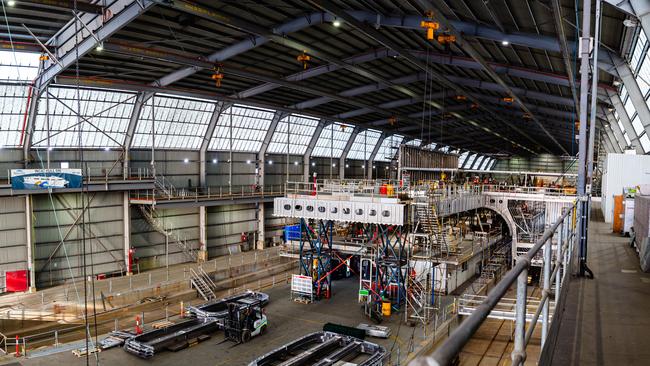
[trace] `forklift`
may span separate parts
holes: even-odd
[[[265,333],[267,326],[267,318],[259,304],[248,301],[250,299],[242,299],[236,302],[231,302],[227,304],[228,310],[226,318],[224,320],[224,324],[225,338],[238,344],[247,342],[253,337]]]

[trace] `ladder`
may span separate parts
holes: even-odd
[[[196,252],[184,238],[181,238],[177,230],[170,229],[166,229],[158,216],[157,216],[155,208],[153,205],[138,205],[139,208],[145,219],[149,225],[161,234],[165,236],[172,242],[180,248],[185,255],[193,261],[197,261],[198,256]]]
[[[192,287],[196,289],[200,296],[206,301],[216,299],[216,295],[214,292],[214,287],[216,287],[205,271],[200,267],[196,269],[190,268],[190,283]]]
[[[421,205],[423,204],[416,205],[416,210],[420,226],[425,233],[429,235],[436,251],[438,255],[449,254],[449,246],[440,224],[435,205],[432,200],[427,200],[427,205]]]

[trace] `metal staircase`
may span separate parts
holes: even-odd
[[[196,269],[190,268],[190,282],[192,287],[196,289],[200,296],[206,301],[216,299],[216,293],[215,295],[216,286],[212,279],[209,276],[202,268],[201,266]]]
[[[419,225],[425,233],[429,235],[430,241],[433,245],[432,255],[436,256],[440,256],[444,254],[449,254],[450,247],[440,224],[435,205],[431,200],[427,200],[427,205],[416,205],[416,211],[418,218]]]
[[[193,261],[197,261],[197,253],[187,241],[186,239],[182,238],[177,230],[165,228],[165,226],[162,221],[157,215],[154,205],[137,205],[148,224],[158,232],[167,237],[169,241],[178,246],[187,257]]]

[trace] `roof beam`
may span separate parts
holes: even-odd
[[[76,19],[69,23],[66,30],[53,37],[52,42],[57,46],[56,51],[57,62],[50,60],[48,64],[35,80],[34,85],[39,92],[57,76],[68,67],[74,64],[78,59],[94,49],[97,45],[134,20],[157,3],[152,0],[117,0],[106,9],[115,15],[111,19],[104,23],[101,16],[93,15],[91,20],[85,23],[85,27],[81,25],[76,25]],[[86,22],[86,18],[80,17],[82,21]],[[87,30],[93,31],[91,35]],[[82,39],[78,39],[80,34]]]
[[[181,0],[166,4],[180,11],[184,11],[221,24],[226,24],[255,35],[251,38],[247,39],[209,55],[206,59],[213,62],[220,62],[271,41],[299,50],[308,50],[311,55],[318,58],[325,59],[323,54],[288,39],[286,35],[314,25],[332,21],[335,17],[326,13],[311,13],[278,25],[269,30],[263,28],[235,18],[230,17],[211,8],[195,4],[191,4]],[[508,39],[511,43],[533,48],[539,48],[559,52],[560,47],[557,40],[551,37],[522,33],[507,34],[496,29],[470,22],[452,21],[451,24],[458,30],[470,36],[498,41]],[[412,15],[397,17],[387,17],[380,13],[364,11],[350,11],[349,14],[357,20],[370,23],[377,27],[402,28],[421,31],[420,22],[424,18]],[[351,65],[364,61],[349,58],[340,63],[335,63],[314,70],[287,76],[286,80],[301,80],[301,75],[311,75],[328,70],[347,68]],[[197,72],[201,68],[187,67],[169,74],[157,80],[156,85],[165,86],[173,83]],[[243,92],[238,96],[244,98],[278,87],[269,82]],[[365,56],[371,58],[380,56],[369,53]]]
[[[515,92],[488,64],[479,52],[468,42],[464,38],[465,35],[458,31],[454,26],[430,0],[414,0],[422,6],[423,10],[437,10],[432,17],[439,22],[444,28],[456,37],[455,44],[468,54],[482,66],[484,71],[509,94],[520,107],[521,109],[530,114],[530,118],[534,121],[553,143],[559,147],[562,152],[568,155],[568,152],[542,124],[533,113],[523,102],[519,96]],[[547,151],[550,152],[545,146],[541,146]]]
[[[615,118],[612,113],[605,109],[606,108],[601,107],[601,110],[605,117],[608,122],[609,128],[613,134],[613,142],[617,145],[622,149],[623,149],[628,145],[624,138],[621,130]]]
[[[638,135],[636,133],[631,123],[631,121],[626,111],[618,93],[612,91],[608,91],[608,94],[613,105],[629,139],[630,139],[632,145],[638,153],[643,154],[643,150],[638,139]]]
[[[19,0],[15,1],[16,5],[29,5],[52,9],[77,10],[81,12],[96,14],[102,14],[104,9],[103,6],[86,2],[67,0]]]
[[[353,16],[329,0],[309,0],[310,3],[330,13],[336,17],[343,19],[372,39],[395,51],[407,60],[407,61],[423,71],[428,72],[432,80],[444,85],[463,94],[469,94],[462,89],[447,80],[441,75],[429,69],[428,65],[424,63],[387,37],[376,29],[368,26],[368,24],[358,20]],[[519,143],[491,130],[484,126],[480,126],[474,121],[468,120],[467,122],[481,128],[488,133],[494,134],[508,142],[532,153],[536,152]],[[434,101],[428,101],[429,104],[441,110],[445,107]],[[544,148],[531,138],[528,138],[537,146]],[[461,114],[456,114],[459,119],[464,119]],[[526,136],[526,134],[520,131],[522,135]],[[517,129],[513,125],[512,129]]]
[[[576,86],[574,81],[575,79],[574,72],[567,43],[566,34],[562,17],[562,11],[560,3],[560,0],[552,0],[552,10],[561,51],[567,75],[567,79],[573,98],[575,111],[579,105]]]
[[[645,100],[643,93],[642,93],[630,66],[626,61],[618,57],[613,58],[615,66],[632,102],[640,120],[647,134],[650,134],[650,110]]]

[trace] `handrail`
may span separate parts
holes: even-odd
[[[545,231],[543,235],[525,255],[517,258],[516,263],[512,269],[508,271],[470,316],[457,328],[450,335],[447,340],[438,347],[431,356],[416,358],[408,366],[438,366],[450,364],[463,347],[475,333],[513,284],[517,281],[517,296],[515,312],[515,324],[514,349],[512,355],[513,365],[522,365],[526,358],[525,347],[531,337],[540,314],[543,318],[542,339],[542,347],[548,330],[549,307],[552,283],[556,281],[555,302],[559,299],[561,282],[571,261],[574,246],[573,242],[575,238],[572,219],[575,215],[576,201],[569,209],[565,209],[559,219]],[[526,320],[527,285],[528,269],[532,260],[542,247],[544,247],[544,285],[543,296],[526,332],[525,326]],[[557,251],[557,260],[554,268],[551,272],[551,241],[556,231],[558,232]]]

